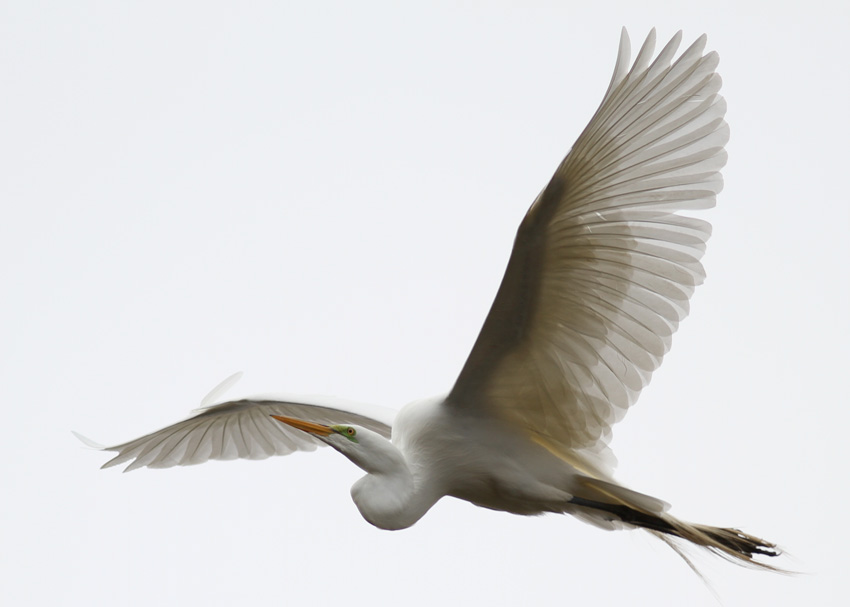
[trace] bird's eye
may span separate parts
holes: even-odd
[[[349,436],[353,436],[356,434],[356,430],[352,427],[348,427],[346,431]]]

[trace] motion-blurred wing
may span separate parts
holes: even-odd
[[[525,427],[546,443],[560,448],[604,450],[611,427],[634,402],[670,347],[672,334],[688,312],[688,298],[705,276],[700,261],[711,227],[704,221],[680,215],[676,211],[710,208],[723,184],[718,170],[724,165],[728,128],[723,119],[726,104],[718,94],[722,80],[715,72],[719,57],[713,52],[703,55],[706,37],[702,36],[671,65],[682,36],[678,33],[651,64],[656,35],[651,32],[628,73],[629,41],[624,29],[614,75],[599,109],[521,223],[503,281],[481,332],[448,400],[453,406],[478,407]]]
[[[313,436],[272,419],[270,415],[279,415],[328,425],[341,424],[356,424],[374,431],[389,439],[391,434],[392,415],[389,411],[378,408],[369,408],[368,414],[355,412],[342,408],[283,400],[247,399],[224,403],[201,409],[190,418],[126,443],[103,449],[119,453],[102,467],[106,468],[130,461],[124,472],[143,467],[162,468],[203,463],[209,460],[252,459],[264,459],[274,455],[284,455],[297,451],[311,451],[324,444]]]

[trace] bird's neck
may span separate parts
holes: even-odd
[[[367,521],[379,528],[389,530],[403,529],[413,525],[443,496],[426,476],[413,472],[401,452],[388,441],[380,466],[367,470],[368,474],[356,482],[351,489],[351,495],[361,514]]]

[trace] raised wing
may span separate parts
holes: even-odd
[[[629,71],[629,38],[623,29],[614,76],[599,109],[521,223],[506,273],[480,334],[448,399],[452,406],[477,407],[525,427],[545,443],[560,449],[604,450],[611,427],[635,401],[671,344],[671,336],[688,312],[688,298],[705,276],[700,262],[711,227],[704,221],[676,214],[678,210],[711,208],[723,184],[719,171],[727,159],[723,147],[728,138],[724,100],[719,96],[718,55],[713,52],[703,55],[704,35],[671,64],[681,39],[680,31],[650,64],[656,42],[653,29]]]
[[[277,415],[330,425],[337,424],[356,424],[374,431],[389,439],[391,435],[392,412],[379,408],[369,408],[368,414],[353,412],[349,408],[366,409],[361,406],[346,404],[343,408],[285,400],[258,398],[228,402],[200,409],[190,418],[126,443],[102,449],[119,453],[102,467],[106,468],[130,461],[124,472],[142,467],[159,468],[199,464],[209,460],[252,459],[264,459],[274,455],[284,455],[297,451],[311,451],[324,444],[313,436],[272,419],[270,415]],[[92,446],[90,440],[79,437]]]

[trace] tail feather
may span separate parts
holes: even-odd
[[[725,528],[693,524],[678,520],[661,509],[647,509],[646,505],[654,499],[608,482],[587,478],[581,483],[592,490],[593,499],[576,496],[570,502],[588,513],[594,512],[618,520],[627,525],[646,529],[669,545],[696,571],[693,564],[673,539],[680,538],[710,551],[737,564],[778,572],[784,571],[774,566],[760,561],[756,557],[778,557],[782,552],[775,544],[733,528]],[[632,499],[637,494],[641,499]],[[607,499],[601,500],[602,495]]]
[[[678,537],[705,548],[718,555],[736,563],[774,571],[782,571],[775,566],[756,560],[757,556],[777,557],[782,554],[781,550],[773,543],[733,528],[724,528],[692,524],[677,520],[669,515],[665,515],[674,529],[667,534]]]

